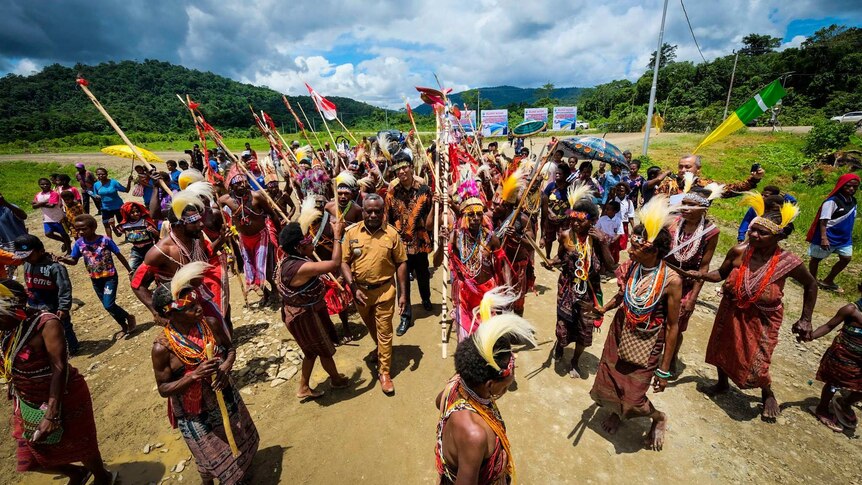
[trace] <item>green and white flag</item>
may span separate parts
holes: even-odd
[[[778,78],[760,91],[751,99],[746,102],[733,113],[718,127],[707,136],[698,146],[694,151],[695,154],[702,148],[719,140],[722,139],[755,119],[773,106],[782,98],[787,95]]]

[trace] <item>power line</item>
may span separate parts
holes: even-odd
[[[702,58],[704,62],[707,62],[702,52],[697,39],[695,35],[686,10],[683,0],[680,0],[683,12],[693,39],[698,51]]]

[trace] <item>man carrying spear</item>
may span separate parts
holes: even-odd
[[[522,210],[516,215],[515,211],[520,197],[527,197],[524,184],[524,170],[518,170],[502,182],[499,195],[495,200],[491,218],[493,226],[502,237],[502,244],[505,256],[502,266],[503,277],[506,286],[512,287],[518,297],[514,304],[513,310],[518,316],[523,316],[525,297],[526,293],[533,290],[535,282],[534,257],[534,249],[530,242],[535,240],[534,230],[529,216]]]
[[[278,242],[274,221],[274,210],[261,191],[251,191],[246,176],[234,165],[228,175],[227,180],[229,193],[220,197],[218,202],[223,206],[229,208],[233,217],[234,226],[239,234],[244,273],[247,287],[254,290],[262,290],[263,297],[260,302],[261,307],[271,304],[274,296],[275,282],[273,278]]]

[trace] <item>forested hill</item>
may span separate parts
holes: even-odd
[[[535,105],[544,99],[551,98],[566,106],[574,105],[584,88],[572,87],[556,88],[551,84],[538,88],[522,88],[508,85],[492,87],[483,87],[452,94],[448,97],[456,104],[461,105],[466,102],[470,109],[474,109],[477,101],[481,102],[483,109],[505,108],[516,109]],[[429,105],[422,105],[415,110],[423,114],[432,113]]]
[[[56,138],[83,132],[108,133],[110,127],[74,82],[79,71],[90,83],[90,88],[124,130],[142,132],[188,132],[194,130],[189,115],[175,95],[189,94],[194,101],[201,103],[201,109],[209,122],[220,129],[236,128],[247,130],[254,124],[248,109],[249,102],[258,110],[264,109],[277,121],[293,127],[279,93],[267,88],[243,84],[209,72],[203,72],[160,61],[148,60],[141,63],[130,61],[102,63],[96,66],[79,65],[71,68],[55,64],[34,75],[24,76],[10,74],[0,79],[0,142]],[[354,120],[369,117],[380,109],[351,98],[329,97],[338,107],[339,114],[348,125]],[[289,97],[291,104],[300,103],[309,117],[319,118],[309,96]]]

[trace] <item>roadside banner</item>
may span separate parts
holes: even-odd
[[[461,116],[459,122],[464,132],[468,133],[472,133],[474,127],[476,127],[476,110],[465,110],[460,112]]]
[[[547,122],[549,117],[549,112],[548,108],[525,108],[524,113],[524,120],[527,121],[535,120]]]
[[[577,118],[577,107],[554,107],[553,112],[553,119],[552,130],[558,131],[563,130],[575,130]]]
[[[492,110],[482,110],[482,134],[487,137],[492,136],[506,136],[508,133],[508,109],[496,109]]]

